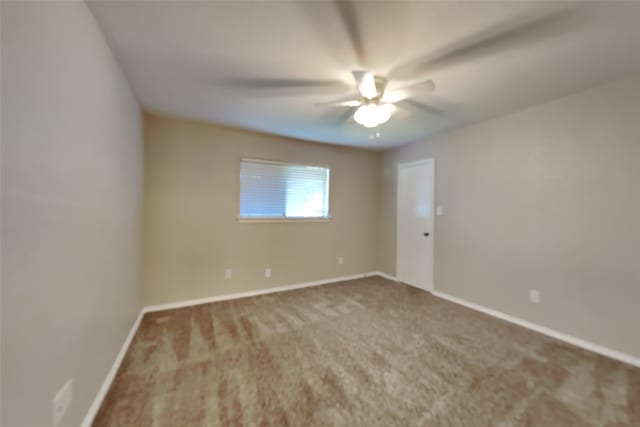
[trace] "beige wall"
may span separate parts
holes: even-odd
[[[145,134],[145,209],[144,304],[154,304],[258,289],[368,272],[375,269],[375,245],[377,194],[377,177],[380,153],[322,144],[312,143],[210,125],[147,115]],[[331,167],[330,200],[331,222],[318,223],[237,223],[239,199],[239,165],[242,157],[304,163],[325,164]],[[224,279],[224,268],[233,269],[233,279]],[[272,277],[268,280],[263,275],[266,267],[272,268]],[[343,266],[337,263],[337,256],[344,256]]]
[[[436,289],[636,356],[640,355],[639,312],[640,172],[640,76],[636,76],[384,154],[313,143],[155,116],[146,116],[143,292],[145,304],[169,302],[362,273],[378,269],[395,275],[395,167],[398,162],[436,157],[437,204],[446,208],[436,225]],[[140,307],[138,275],[142,166],[142,120],[137,104],[84,3],[2,2],[1,259],[2,400],[0,422],[4,426],[38,426],[51,424],[51,398],[67,378],[74,378],[74,401],[62,425],[78,426],[106,375]],[[321,163],[331,165],[331,223],[237,223],[239,161],[242,156],[305,163]],[[529,287],[542,290],[542,303],[534,306],[526,301]],[[234,279],[224,280],[224,268],[233,268]],[[264,267],[273,269],[273,278],[264,279]],[[345,265],[337,265],[337,256],[345,257]]]
[[[640,124],[640,74],[571,96],[385,153],[380,178],[381,186],[378,251],[378,266],[386,273],[395,274],[395,230],[396,164],[433,156],[436,160],[436,204],[445,208],[444,216],[436,218],[435,243],[435,289],[635,356],[640,356],[640,309]],[[528,303],[528,288],[541,289],[543,301],[538,305]]]
[[[1,144],[1,207],[1,318],[2,338],[1,361],[1,425],[7,427],[52,426],[52,397],[69,377],[74,379],[73,402],[61,425],[75,427],[80,424],[113,362],[139,310],[139,246],[142,179],[142,118],[138,105],[85,4],[81,2],[12,2],[1,1],[1,54]]]

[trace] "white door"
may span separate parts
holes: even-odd
[[[403,164],[398,165],[397,218],[397,276],[399,281],[427,290],[433,290],[433,280],[434,204],[434,159],[428,159],[422,161]]]

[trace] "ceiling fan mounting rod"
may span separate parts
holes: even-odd
[[[372,99],[377,99],[379,100],[382,96],[386,88],[387,84],[387,80],[385,77],[379,76],[374,76],[374,80],[377,92],[377,97],[376,97]]]
[[[361,101],[361,104],[364,105],[369,105],[373,104],[378,105],[380,104],[381,100],[380,96],[372,98],[367,98],[363,97]]]
[[[368,105],[373,104],[380,105],[382,102],[382,98],[388,82],[386,78],[381,76],[374,76],[374,79],[377,95],[373,97],[369,98],[363,96],[361,103],[364,105]]]

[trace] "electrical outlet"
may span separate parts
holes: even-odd
[[[530,302],[535,303],[539,303],[540,301],[540,291],[535,289],[530,289],[529,296],[529,298]]]
[[[271,270],[270,268],[266,268],[265,271],[265,276],[266,278],[270,278],[271,276]]]
[[[232,277],[232,269],[226,269],[225,272],[225,279],[231,279]]]
[[[342,265],[343,263],[344,265],[344,259],[343,257],[339,257],[338,260],[338,264]]]
[[[73,380],[69,379],[56,394],[53,398],[52,402],[53,412],[53,427],[60,425],[61,422],[64,415],[70,406],[72,401],[72,397]]]

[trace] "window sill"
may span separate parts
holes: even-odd
[[[262,218],[250,218],[238,217],[236,222],[245,223],[295,223],[318,222],[330,222],[333,217],[313,218],[296,218],[292,217],[286,218],[272,218],[268,217]]]

